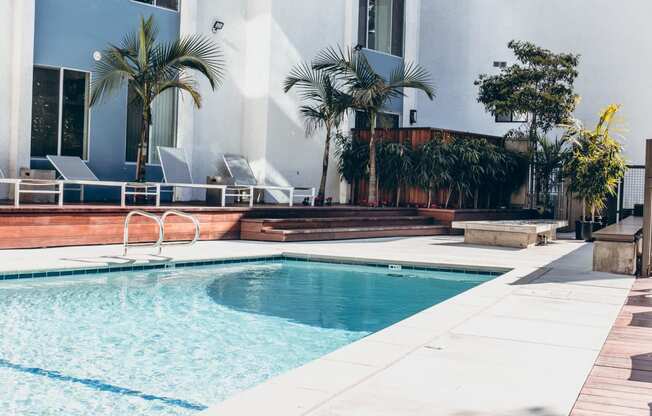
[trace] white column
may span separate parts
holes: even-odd
[[[0,43],[0,76],[6,81],[0,95],[0,156],[0,163],[9,177],[16,177],[20,167],[29,167],[30,157],[31,113],[34,40],[35,0],[5,0],[0,7],[0,35],[3,39]],[[0,189],[0,197],[7,197],[7,189]]]
[[[343,36],[346,46],[354,47],[358,42],[358,27],[359,5],[358,1],[349,1],[345,3],[344,17],[346,22]],[[341,204],[346,204],[350,200],[349,195],[350,187],[347,181],[343,180],[340,180],[337,198]],[[347,134],[354,125],[355,116],[349,116],[342,123],[344,133]],[[333,170],[335,175],[340,175],[335,168],[337,162],[335,154],[335,143],[331,143],[331,148],[333,151],[330,165],[332,167],[328,170]]]
[[[410,0],[405,2],[405,21],[404,58],[406,62],[410,62],[419,63],[420,32],[421,0]],[[417,109],[417,98],[420,93],[413,89],[406,89],[403,105],[403,127],[410,127],[409,120],[410,110]]]
[[[182,97],[179,92],[177,114],[177,146],[183,148],[186,153],[187,157],[192,169],[193,161],[195,126],[195,112],[193,100],[186,96]],[[180,36],[191,35],[197,33],[197,0],[185,0],[180,3]],[[186,201],[194,199],[194,193],[192,188],[176,189],[174,192],[174,200]],[[192,177],[195,182],[203,181],[203,178],[198,178]]]

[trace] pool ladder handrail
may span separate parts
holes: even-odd
[[[162,230],[161,246],[184,245],[193,245],[199,240],[200,236],[200,224],[197,218],[193,215],[176,210],[166,210],[160,218]],[[192,240],[188,242],[165,242],[165,220],[170,216],[176,216],[188,219],[192,222],[195,228],[195,232],[194,236]]]
[[[161,254],[163,244],[164,245],[193,245],[200,239],[200,224],[195,216],[176,210],[169,210],[164,212],[162,216],[160,216],[141,210],[134,210],[129,212],[125,219],[123,234],[123,255],[127,255],[128,248],[132,246],[149,246],[157,248],[157,255]],[[188,242],[173,242],[165,243],[164,240],[165,236],[164,227],[166,219],[172,215],[181,217],[192,220],[195,230],[194,238]],[[152,220],[157,224],[159,235],[157,241],[154,243],[129,243],[129,227],[131,219],[135,216],[142,216]]]

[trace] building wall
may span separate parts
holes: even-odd
[[[3,81],[0,85],[0,167],[8,177],[16,177],[20,167],[29,166],[29,135],[31,119],[31,101],[33,38],[34,28],[34,0],[6,0],[0,3],[0,77]],[[0,186],[0,198],[6,198],[10,191],[7,186]]]
[[[61,67],[86,71],[92,71],[94,66],[93,53],[105,49],[109,43],[118,44],[127,33],[137,30],[140,17],[154,16],[159,28],[159,41],[175,40],[179,34],[179,13],[128,0],[42,0],[36,0],[35,34],[34,45],[34,65]],[[135,175],[135,165],[125,161],[127,102],[126,85],[125,90],[90,110],[89,166],[101,180],[133,180]],[[50,168],[49,163],[41,159],[32,159],[32,168]],[[147,170],[151,179],[159,180],[161,176],[159,167],[155,166]],[[112,196],[106,192],[94,194],[91,190],[90,197],[102,198]]]
[[[303,61],[310,61],[323,48],[330,46],[352,47],[357,43],[358,1],[334,0],[327,2],[298,2],[287,0],[249,0],[238,2],[223,0],[187,0],[182,3],[181,34],[201,33],[214,39],[224,51],[228,74],[223,85],[217,92],[211,92],[204,83],[201,90],[205,101],[201,110],[193,111],[187,103],[180,114],[180,143],[192,154],[193,174],[197,179],[220,172],[221,154],[228,152],[239,152],[248,158],[256,176],[266,183],[280,185],[319,186],[324,143],[323,132],[317,131],[310,137],[306,137],[304,124],[297,111],[301,103],[296,92],[284,93],[282,89],[283,82],[293,66]],[[387,75],[403,60],[373,51],[365,51],[371,62],[381,74]],[[327,185],[327,196],[340,197],[340,181],[336,169],[336,162],[332,153]],[[224,29],[213,35],[210,29],[213,18],[225,21]],[[388,111],[403,114],[403,100],[394,100],[388,107]],[[272,193],[271,198],[284,202],[284,195]]]
[[[649,121],[649,104],[652,100],[652,80],[647,69],[652,65],[651,43],[652,27],[646,22],[652,13],[652,3],[646,0],[630,0],[622,2],[612,2],[605,0],[491,0],[428,0],[421,4],[420,62],[433,72],[438,92],[436,100],[430,103],[421,95],[418,99],[420,125],[501,135],[518,124],[497,124],[476,100],[478,88],[472,84],[480,73],[496,73],[492,61],[515,61],[506,46],[511,39],[527,40],[554,51],[581,53],[580,75],[576,82],[576,90],[583,98],[575,114],[589,126],[595,125],[599,111],[610,103],[622,104],[621,117],[625,123],[624,140],[625,154],[631,163],[643,163],[644,139],[652,137],[652,125]]]

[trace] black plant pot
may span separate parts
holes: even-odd
[[[592,232],[600,228],[600,224],[589,221],[583,221],[577,220],[575,226],[576,240],[592,241]]]

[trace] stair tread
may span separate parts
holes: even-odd
[[[381,226],[359,227],[345,227],[323,228],[301,229],[277,229],[269,228],[264,230],[263,232],[268,233],[296,234],[325,233],[350,232],[379,231],[402,230],[418,230],[441,229],[446,229],[450,227],[443,225],[392,225],[390,226]]]
[[[279,218],[243,219],[242,222],[268,222],[272,223],[281,222],[326,222],[349,221],[380,221],[403,220],[426,220],[431,219],[431,217],[425,216],[411,216],[402,215],[398,216],[389,216],[367,217],[320,217],[298,218]]]

